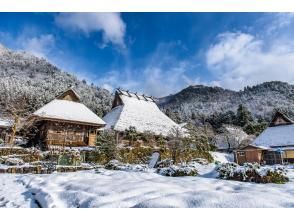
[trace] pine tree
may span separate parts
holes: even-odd
[[[236,121],[236,125],[241,126],[239,127],[243,127],[253,121],[253,119],[251,113],[246,107],[241,104],[240,104],[237,110]]]

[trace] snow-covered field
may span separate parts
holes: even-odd
[[[101,169],[100,174],[93,171],[84,171],[73,173],[60,173],[37,175],[28,174],[24,175],[0,174],[0,207],[294,207],[294,169],[290,169],[289,176],[291,182],[284,184],[257,184],[215,179],[216,174],[213,170],[214,166],[212,163],[208,165],[199,165],[200,176],[196,177],[167,177],[159,175],[150,170],[146,172],[122,171],[112,171]]]

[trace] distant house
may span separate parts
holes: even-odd
[[[44,148],[48,148],[58,146],[67,146],[71,147],[80,146],[94,146],[96,142],[97,129],[101,128],[105,126],[105,122],[89,109],[84,104],[80,103],[80,97],[73,89],[69,89],[55,99],[33,113],[29,118],[27,126],[30,131],[28,137],[29,135],[30,144],[42,146]]]
[[[236,160],[239,164],[243,164],[245,162],[255,162],[269,164],[273,164],[294,163],[294,122],[290,118],[277,111],[269,125],[250,145],[243,148],[235,152]]]
[[[109,113],[104,116],[103,119],[106,123],[106,129],[112,129],[119,134],[121,134],[130,127],[135,127],[137,132],[141,133],[148,132],[146,131],[152,132],[156,135],[168,136],[172,129],[181,127],[161,111],[156,104],[154,99],[150,96],[140,95],[119,89],[115,93],[115,97],[113,102],[112,109]]]
[[[0,119],[0,139],[2,139],[5,143],[9,143],[10,141],[12,129],[13,123],[13,121],[8,119]]]

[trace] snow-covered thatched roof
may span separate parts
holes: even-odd
[[[253,142],[252,145],[256,146],[273,147],[293,146],[294,146],[294,124],[289,124],[291,125],[283,125],[271,127],[266,128]]]
[[[66,100],[54,99],[54,100],[50,102],[35,112],[34,112],[32,116],[44,119],[51,120],[65,121],[77,123],[93,125],[98,126],[105,125],[105,122],[83,104],[78,102],[70,101]]]
[[[294,146],[294,122],[286,116],[279,112],[276,112],[272,120],[267,128],[253,141],[252,145],[255,146],[261,146],[266,148],[273,147],[277,147]]]
[[[178,124],[177,124],[160,110],[156,104],[153,98],[145,95],[140,95],[126,91],[121,90],[117,90],[113,104],[113,109],[102,119],[107,123],[106,128],[111,129],[118,131],[124,131],[131,126],[135,127],[138,132],[142,133],[146,131],[151,131],[157,135],[161,134],[164,136],[170,135],[169,134],[173,128],[180,128]]]

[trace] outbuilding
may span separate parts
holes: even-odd
[[[235,157],[237,163],[242,164],[245,162],[254,162],[266,164],[275,164],[294,163],[294,122],[288,117],[280,112],[276,112],[268,126],[250,145],[243,148],[235,151]]]
[[[97,130],[105,126],[105,122],[83,104],[80,101],[80,97],[74,89],[69,89],[56,98],[33,113],[29,118],[27,125],[29,130],[28,134],[31,145],[38,145],[45,149],[56,147],[71,147],[94,146],[96,143]]]

